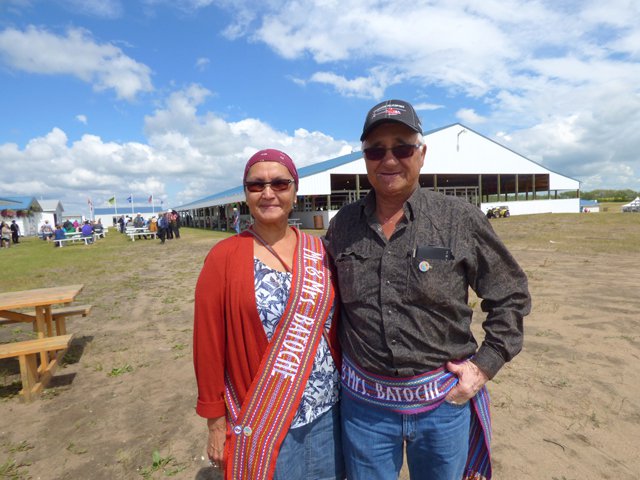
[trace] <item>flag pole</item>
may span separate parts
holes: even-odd
[[[134,214],[134,206],[133,201],[134,199],[132,194],[130,194],[131,204],[131,208],[132,218]]]
[[[155,199],[152,193],[151,197],[152,209],[152,215],[155,215]]]
[[[114,193],[113,200],[114,198],[114,204],[115,214],[116,218],[118,216],[117,207],[117,200],[115,195]]]

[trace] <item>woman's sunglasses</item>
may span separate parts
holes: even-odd
[[[396,159],[404,159],[412,156],[417,148],[421,148],[421,144],[402,144],[390,148],[380,147],[370,147],[363,150],[364,157],[368,160],[373,161],[377,161],[382,160],[385,156],[387,151],[390,150]]]
[[[253,193],[262,192],[268,186],[270,186],[272,191],[280,192],[288,190],[289,186],[295,181],[291,179],[277,179],[270,182],[254,181],[247,181],[243,184],[248,191]]]

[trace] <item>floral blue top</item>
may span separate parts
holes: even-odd
[[[310,423],[337,403],[339,396],[339,376],[324,335],[320,341],[315,357],[313,366],[298,409],[294,417],[290,428],[296,428]],[[292,274],[288,272],[281,272],[268,267],[258,259],[254,257],[254,281],[257,309],[268,339],[271,339],[286,307],[292,280]],[[332,322],[334,307],[332,307],[324,329],[328,332]]]

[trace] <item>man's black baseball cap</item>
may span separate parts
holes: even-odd
[[[395,122],[404,124],[416,132],[422,134],[421,122],[412,105],[406,101],[400,100],[386,100],[373,107],[368,113],[364,125],[362,134],[360,138],[362,142],[373,129],[382,123],[389,122]]]

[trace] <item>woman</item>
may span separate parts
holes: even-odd
[[[11,230],[8,224],[3,221],[0,224],[0,247],[6,247],[7,248],[11,247]]]
[[[197,413],[206,418],[209,429],[207,451],[212,466],[224,469],[226,479],[340,479],[344,477],[339,425],[337,351],[334,292],[327,256],[319,239],[288,226],[287,220],[295,202],[299,176],[291,158],[283,152],[270,149],[257,152],[246,164],[243,181],[246,201],[255,223],[242,233],[221,241],[210,251],[197,283],[195,299],[194,360],[198,389]]]

